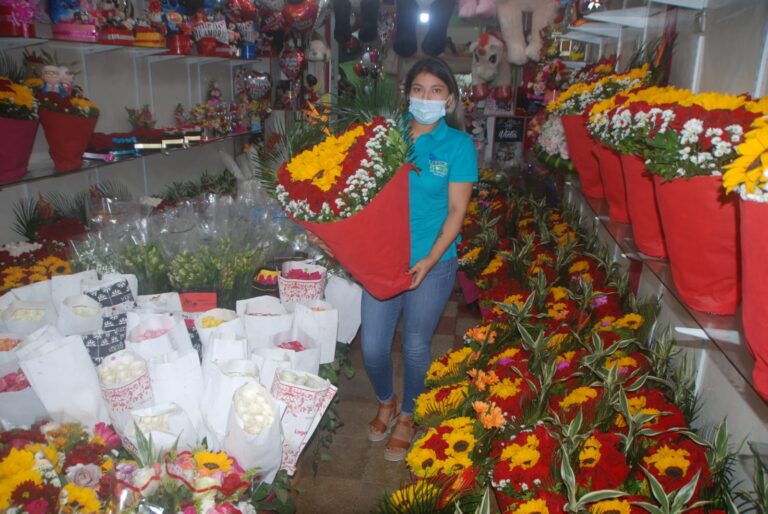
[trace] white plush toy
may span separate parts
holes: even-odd
[[[471,70],[472,80],[472,99],[476,101],[486,98],[489,93],[488,83],[495,82],[494,98],[501,101],[508,100],[511,96],[511,68],[506,56],[505,43],[492,33],[487,32],[480,35],[470,46],[470,51],[472,55],[472,66]]]
[[[330,57],[330,51],[325,43],[322,39],[314,39],[310,41],[308,48],[306,52],[306,56],[309,61],[327,61]]]
[[[458,5],[459,9],[458,14],[460,18],[467,19],[472,19],[478,17],[492,17],[496,15],[496,0],[459,0]]]
[[[496,0],[496,9],[502,35],[507,47],[507,57],[509,62],[513,64],[522,65],[526,63],[528,59],[538,60],[542,45],[540,31],[555,19],[561,0]],[[523,28],[523,12],[532,12],[532,18],[529,40],[526,46]]]

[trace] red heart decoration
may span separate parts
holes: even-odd
[[[304,33],[313,28],[317,16],[318,6],[316,0],[304,0],[300,3],[296,4],[288,4],[284,5],[282,12],[285,22],[286,30],[293,30],[300,34]]]
[[[263,32],[279,32],[283,30],[284,26],[284,18],[282,12],[272,12],[268,14],[262,19],[261,30]]]
[[[280,54],[279,63],[280,67],[284,74],[290,79],[296,79],[300,74],[306,62],[304,51],[300,50],[285,50]]]
[[[258,19],[258,10],[252,0],[229,0],[224,9],[230,20],[235,22],[240,21],[252,21]]]
[[[262,99],[271,93],[272,83],[270,75],[267,73],[263,73],[254,71],[250,71],[245,74],[244,81],[245,89],[249,97],[253,99]]]

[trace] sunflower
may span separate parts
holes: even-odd
[[[601,455],[600,450],[602,445],[598,439],[591,435],[584,443],[578,457],[579,459],[579,466],[582,468],[594,468],[599,463]]]
[[[538,464],[541,454],[538,449],[540,442],[536,435],[532,434],[528,436],[526,443],[521,445],[514,443],[505,447],[501,454],[501,460],[506,461],[511,469],[519,467],[525,470],[532,468]]]
[[[574,407],[582,405],[593,399],[597,398],[598,394],[597,390],[591,387],[578,387],[572,391],[559,402],[559,406],[566,411]]]
[[[446,416],[459,407],[466,398],[468,394],[468,381],[463,381],[457,384],[433,389],[424,392],[416,398],[414,412],[419,419],[425,421],[429,418],[437,418]]]
[[[476,439],[470,430],[453,430],[442,437],[447,444],[446,455],[455,457],[461,454],[468,455],[474,448],[476,443]]]
[[[422,477],[429,477],[434,476],[439,472],[443,464],[439,461],[435,451],[417,444],[414,444],[406,456],[406,463],[410,470],[416,475]]]
[[[30,484],[39,485],[42,483],[42,479],[39,473],[32,469],[28,469],[19,472],[11,476],[0,481],[0,509],[4,510],[9,508],[12,495],[21,484],[32,483]]]
[[[515,514],[549,514],[550,512],[548,508],[545,500],[541,499],[533,499],[520,504],[510,513]]]
[[[644,319],[642,315],[635,313],[629,313],[616,320],[613,324],[613,328],[619,329],[626,328],[633,330],[639,329],[644,323]]]
[[[67,513],[96,513],[100,511],[101,505],[94,490],[86,487],[80,487],[72,483],[65,485],[62,491],[62,504],[60,512]]]
[[[397,512],[407,512],[410,510],[415,510],[419,507],[431,506],[437,499],[440,491],[432,484],[427,481],[421,480],[403,487],[395,491],[387,498],[388,502],[397,509]]]
[[[744,142],[738,146],[737,150],[739,155],[735,160],[726,166],[726,171],[723,177],[723,185],[728,193],[738,188],[742,194],[753,194],[759,188],[763,188],[768,181],[764,173],[768,166],[768,118],[764,117],[753,122],[751,129],[745,136]]]
[[[451,454],[447,456],[442,465],[442,472],[447,475],[454,475],[472,467],[474,464],[468,454],[462,453],[457,454]]]
[[[631,503],[625,500],[612,499],[597,502],[589,506],[589,510],[590,514],[631,514]]]
[[[432,362],[427,373],[427,382],[436,382],[450,377],[457,376],[462,364],[471,359],[472,351],[470,347],[465,347],[458,350],[451,351],[442,357]]]
[[[691,463],[690,458],[690,452],[682,448],[674,449],[664,445],[657,449],[652,455],[648,456],[643,459],[646,466],[655,468],[659,475],[672,478],[678,478],[686,476],[689,467]]]
[[[231,469],[233,462],[226,452],[221,451],[216,453],[205,451],[201,451],[193,455],[198,468],[199,473],[204,476],[212,475],[220,472],[225,473]]]

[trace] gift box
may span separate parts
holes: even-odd
[[[111,44],[127,46],[132,46],[134,42],[134,36],[132,31],[126,28],[120,27],[107,27],[101,29],[98,37],[99,43],[106,44]]]
[[[52,31],[53,39],[84,42],[98,42],[98,32],[95,24],[63,22],[53,24]]]
[[[169,51],[169,54],[184,55],[191,55],[193,46],[191,38],[187,35],[179,33],[171,34],[166,38],[166,45]]]
[[[151,27],[137,26],[135,30],[133,46],[148,48],[164,48],[166,45],[165,37],[159,32]]]

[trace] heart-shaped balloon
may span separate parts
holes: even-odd
[[[243,79],[245,91],[251,99],[262,99],[271,93],[272,83],[271,76],[267,73],[263,73],[255,71],[248,71]]]
[[[263,32],[279,32],[283,31],[284,27],[284,20],[282,12],[272,12],[268,14],[262,19],[261,30]]]
[[[284,74],[290,79],[296,79],[300,74],[306,62],[304,51],[300,50],[285,50],[280,54],[279,63],[280,67]]]
[[[317,29],[323,25],[329,17],[331,10],[331,0],[316,0],[317,6],[317,13],[314,25],[314,28]]]
[[[224,11],[228,18],[233,22],[248,21],[252,21],[258,18],[258,10],[252,0],[229,0],[225,6]]]
[[[297,4],[287,4],[283,7],[282,11],[285,22],[286,30],[292,30],[299,34],[302,34],[312,29],[316,20],[318,9],[318,5],[316,0],[304,0]]]

